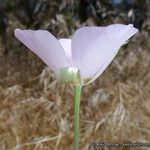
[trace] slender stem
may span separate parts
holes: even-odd
[[[80,106],[80,102],[81,90],[81,86],[76,86],[75,88],[75,92],[74,107],[74,150],[79,150],[79,118]]]

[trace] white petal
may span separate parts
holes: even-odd
[[[81,75],[84,80],[93,78],[95,76],[94,80],[101,74],[110,63],[115,56],[119,49],[121,45],[122,45],[132,36],[139,31],[131,25],[113,24],[115,25],[111,25],[104,27],[83,27],[76,31],[74,35],[73,34],[72,45],[72,61],[75,67],[80,68],[81,74]]]
[[[15,36],[31,50],[43,60],[52,70],[57,71],[62,68],[65,67],[69,66],[68,65],[67,57],[64,51],[62,46],[61,45],[58,41],[52,34],[45,30],[36,30],[38,31],[30,30],[24,30],[16,29],[15,32]]]
[[[67,39],[63,38],[61,39],[59,39],[59,41],[65,51],[65,52],[67,56],[69,62],[70,61],[71,61],[71,39]],[[71,62],[70,62],[70,63],[71,63]]]

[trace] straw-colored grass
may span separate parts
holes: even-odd
[[[1,64],[0,68],[1,76],[0,81],[1,85],[0,90],[0,150],[73,150],[73,97],[74,87],[71,85],[59,84],[56,79],[52,71],[47,68],[43,68],[36,56],[30,53],[19,53],[20,58],[17,60],[17,56],[13,54],[5,57],[6,63],[4,60],[4,56],[1,54]],[[131,142],[143,142],[147,143],[150,142],[150,49],[149,45],[150,41],[148,33],[143,29],[140,33],[130,40],[127,46],[123,46],[115,59],[103,74],[93,83],[83,88],[82,93],[80,113],[80,150],[88,150],[92,141],[114,142],[118,143]],[[121,150],[133,149],[135,148],[120,147]],[[146,147],[142,148],[140,147],[135,150],[142,149],[147,150],[150,148]],[[100,149],[108,150],[109,148],[105,147]],[[19,47],[19,49],[26,49],[23,47]],[[112,150],[118,148],[110,148]]]

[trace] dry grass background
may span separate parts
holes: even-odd
[[[28,51],[18,51],[21,49],[27,49],[19,44],[16,39],[12,37],[11,41],[15,42],[16,47],[12,47],[12,49],[18,48],[17,52],[10,51],[9,55],[5,56],[1,53],[0,58],[0,138],[0,150],[69,150],[73,149],[73,95],[74,89],[73,85],[67,85],[58,83],[53,72],[48,69],[35,55]],[[103,74],[93,83],[83,88],[82,93],[80,113],[80,149],[85,150],[89,149],[89,146],[92,141],[104,141],[121,143],[124,142],[150,142],[150,45],[149,30],[147,30],[143,27],[139,33],[131,39],[127,45],[121,48],[117,56]],[[135,148],[129,148],[110,148],[112,150],[117,149],[126,150]],[[149,150],[150,148],[146,147],[142,148],[136,148],[136,150],[140,149]],[[14,34],[12,32],[14,28],[7,32]],[[16,27],[18,25],[12,23],[12,26]],[[108,150],[108,147],[100,149]]]

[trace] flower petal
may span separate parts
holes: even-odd
[[[63,38],[61,39],[59,39],[59,41],[65,51],[66,54],[68,58],[68,62],[69,60],[71,64],[71,39],[67,39]]]
[[[16,29],[15,32],[15,36],[30,49],[44,61],[53,71],[57,71],[62,68],[65,67],[69,66],[68,65],[67,57],[64,51],[62,46],[61,45],[58,41],[52,34],[45,30],[36,30],[38,31],[30,30],[24,30]]]
[[[91,80],[95,76],[94,80],[101,74],[110,63],[115,56],[121,46],[122,45],[132,36],[139,31],[131,25],[113,24],[115,25],[111,25],[104,27],[83,27],[77,30],[73,36],[72,43],[72,61],[74,65],[74,67],[76,67],[80,69],[81,75],[83,80]]]

